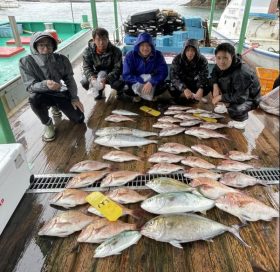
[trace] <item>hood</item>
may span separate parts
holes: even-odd
[[[156,52],[155,51],[155,47],[153,41],[153,39],[151,35],[145,32],[146,33],[142,33],[138,35],[136,42],[134,46],[134,51],[138,53],[139,51],[139,45],[144,42],[145,42],[149,43],[152,48],[152,53]]]
[[[40,40],[40,39],[45,38],[47,37],[52,39],[54,44],[54,51],[58,50],[57,49],[57,42],[51,34],[47,32],[36,32],[31,38],[30,45],[30,49],[32,54],[38,54],[38,52],[35,47],[35,43]]]
[[[200,55],[199,46],[198,40],[194,39],[189,39],[185,41],[184,47],[182,52],[182,56],[185,60],[186,59],[185,52],[187,48],[187,47],[191,46],[192,47],[196,50],[196,54],[195,58],[196,60],[199,56]]]
[[[226,70],[220,70],[218,66],[216,65],[217,68],[219,72],[223,74],[224,75],[226,75],[230,73],[234,70],[239,67],[241,67],[242,63],[242,56],[239,54],[237,54],[233,56],[232,63],[230,67]]]

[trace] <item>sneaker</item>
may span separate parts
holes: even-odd
[[[45,125],[44,133],[42,137],[43,139],[43,141],[48,142],[53,141],[55,138],[55,130],[52,120],[50,120],[47,125]]]
[[[62,114],[58,107],[54,106],[51,107],[51,112],[54,117],[61,117],[62,115]]]
[[[137,96],[136,96],[134,97],[133,98],[133,102],[137,103],[141,101],[141,97]]]
[[[247,122],[245,121],[247,120],[244,121],[239,122],[241,121],[235,121],[233,120],[228,123],[228,127],[232,128],[243,129],[245,128]]]

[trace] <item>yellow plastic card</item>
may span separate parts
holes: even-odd
[[[145,112],[154,116],[158,116],[162,113],[159,111],[158,111],[146,106],[141,106],[140,109],[141,110]]]
[[[193,116],[197,117],[203,120],[203,121],[216,123],[217,121],[217,119],[213,118],[205,117],[201,117],[199,113],[194,113]]]
[[[86,201],[95,208],[110,221],[116,221],[123,213],[122,208],[109,198],[99,192],[93,192],[86,197]]]

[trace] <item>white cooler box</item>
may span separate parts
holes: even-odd
[[[29,186],[30,182],[30,173],[26,159],[23,146],[20,144],[0,144],[0,236],[9,220],[21,199],[25,192]]]

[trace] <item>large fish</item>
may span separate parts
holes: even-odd
[[[60,206],[65,208],[69,208],[73,207],[87,203],[88,202],[84,199],[87,197],[88,193],[80,190],[72,189],[67,189],[63,191],[56,194],[49,200],[50,204],[57,205],[55,206]]]
[[[89,225],[84,229],[82,231],[78,237],[77,240],[78,242],[93,243],[101,243],[107,239],[124,231],[132,230],[136,230],[136,225],[134,224],[125,223],[121,221],[117,220],[118,221],[112,222],[108,221],[107,223],[102,226],[96,227],[94,223]]]
[[[75,164],[75,165],[71,167],[69,171],[72,172],[85,172],[99,170],[106,168],[108,168],[111,166],[110,164],[97,161],[90,160],[86,160]]]
[[[228,193],[216,200],[216,206],[220,209],[233,215],[239,218],[241,222],[246,223],[246,221],[256,221],[260,220],[269,221],[275,217],[279,217],[279,211],[276,210],[268,206],[254,198],[239,192],[232,193]]]
[[[149,171],[147,172],[150,174],[170,174],[174,172],[177,172],[181,170],[184,170],[184,167],[178,165],[167,163],[158,163],[151,167]]]
[[[217,165],[217,169],[219,170],[228,171],[243,171],[254,168],[252,165],[247,164],[236,161],[228,160],[223,160]]]
[[[144,200],[147,199],[148,195],[142,195],[137,192],[137,191],[127,188],[116,188],[118,189],[111,190],[105,193],[105,195],[109,197],[111,199],[121,204],[126,204],[139,202]]]
[[[161,215],[154,218],[149,221],[143,226],[141,230],[141,234],[155,240],[163,242],[167,242],[176,247],[182,248],[181,243],[185,243],[200,240],[209,240],[214,237],[228,231],[241,241],[243,245],[248,246],[242,239],[239,234],[238,226],[234,225],[230,227],[204,217],[193,214],[184,213],[175,214]]]
[[[166,214],[184,212],[204,212],[214,207],[215,206],[215,202],[202,196],[197,195],[187,192],[171,192],[159,194],[145,200],[141,204],[141,208],[151,213],[158,214]]]
[[[93,222],[94,218],[77,211],[66,211],[68,212],[63,212],[53,218],[49,221],[43,225],[43,227],[39,230],[38,235],[55,236],[61,237],[65,237],[77,231],[79,231],[88,225]]]
[[[96,248],[94,256],[96,258],[100,258],[113,255],[117,255],[121,253],[123,250],[138,242],[141,237],[141,236],[140,232],[136,231],[124,231],[120,233],[119,234],[112,237],[103,242],[101,245]]]
[[[238,192],[238,191],[225,185],[224,185],[217,181],[209,178],[201,177],[202,178],[197,178],[193,179],[190,185],[195,188],[198,187],[198,191],[204,196],[211,199],[217,199],[227,193],[232,192]]]
[[[95,171],[78,174],[71,179],[68,183],[66,187],[67,188],[79,188],[86,187],[91,185],[95,182],[105,177],[110,171],[105,170],[103,171]]]
[[[116,162],[123,162],[136,160],[138,161],[142,160],[139,157],[127,152],[123,151],[110,151],[110,152],[104,155],[103,156],[102,158],[106,160],[108,160]]]
[[[150,180],[146,184],[146,186],[158,193],[176,192],[185,191],[193,191],[193,188],[187,184],[177,180],[171,178],[165,177],[161,177]]]
[[[177,155],[168,153],[166,152],[156,152],[149,157],[148,161],[154,163],[161,163],[165,162],[170,163],[177,163],[181,161],[185,157]]]
[[[171,142],[169,142],[164,144],[160,146],[159,146],[158,150],[161,151],[170,153],[175,154],[177,154],[189,152],[193,152],[192,149],[182,144]]]
[[[105,136],[99,137],[94,140],[95,143],[105,146],[109,146],[118,149],[121,147],[130,147],[137,146],[137,147],[150,144],[152,143],[156,143],[157,145],[157,141],[155,140],[150,140],[145,138],[133,136],[134,135],[109,135]]]
[[[218,153],[217,151],[210,147],[206,145],[200,144],[196,145],[190,146],[192,147],[190,148],[197,152],[205,156],[209,157],[225,159],[227,157],[222,154]]]
[[[117,110],[113,110],[112,113],[118,115],[133,116],[137,116],[138,114],[127,110],[121,109],[115,109]]]
[[[98,136],[117,135],[119,134],[124,135],[131,135],[139,137],[145,137],[154,136],[158,136],[158,133],[154,132],[146,131],[132,128],[128,127],[121,127],[115,126],[117,127],[106,127],[98,129],[95,133]]]
[[[182,164],[192,167],[195,167],[207,169],[211,169],[215,168],[215,165],[203,159],[193,156],[189,156],[187,157],[186,157],[182,160],[181,161]]]
[[[130,171],[126,170],[120,170],[122,171],[118,171],[112,172],[105,177],[102,181],[100,187],[104,187],[119,186],[126,184],[128,182],[133,180],[137,177],[143,174],[139,172]]]
[[[197,137],[200,139],[217,138],[221,138],[228,139],[228,137],[227,136],[210,129],[203,128],[199,127],[193,127],[185,130],[185,134]]]
[[[205,177],[216,180],[220,178],[222,175],[218,173],[210,171],[206,169],[194,167],[195,168],[190,168],[189,170],[185,172],[184,177],[192,179],[203,177]]]
[[[162,137],[167,136],[171,136],[179,134],[183,132],[184,132],[185,128],[180,127],[177,127],[173,128],[165,128],[160,131],[159,136]]]
[[[256,184],[266,185],[273,184],[279,184],[279,180],[266,180],[268,181],[258,179],[252,176],[248,175],[238,172],[227,172],[229,173],[225,173],[219,181],[224,184],[231,187],[239,188],[243,188],[248,186],[252,186]]]
[[[258,159],[258,156],[244,153],[245,152],[235,151],[229,151],[228,153],[228,157],[232,160],[241,161],[245,161],[253,159]]]
[[[225,128],[229,126],[226,124],[218,123],[208,122],[204,122],[200,124],[200,127],[204,128],[209,129],[215,130],[221,128]]]
[[[117,122],[130,121],[136,122],[135,121],[135,120],[129,117],[117,114],[112,114],[114,115],[110,115],[104,119],[106,121],[119,123]]]

